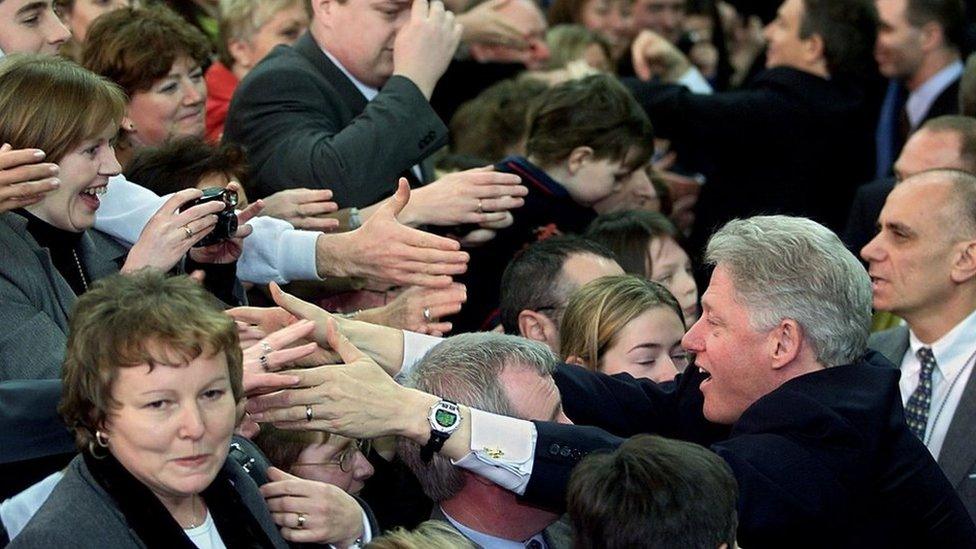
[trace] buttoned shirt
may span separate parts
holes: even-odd
[[[527,543],[531,540],[536,540],[541,544],[541,548],[545,549],[548,547],[542,534],[539,533],[524,541],[515,541],[497,537],[474,530],[462,524],[449,515],[442,507],[441,511],[450,523],[465,537],[483,549],[525,549]]]

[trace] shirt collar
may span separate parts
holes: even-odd
[[[366,99],[367,101],[371,101],[378,94],[379,90],[366,85],[356,78],[324,47],[320,46],[323,52],[336,66],[354,85]]]
[[[963,65],[960,60],[956,60],[935,74],[917,89],[910,93],[906,105],[906,109],[911,127],[915,128],[920,124],[933,103],[943,91],[959,78],[963,70]]]
[[[926,345],[919,340],[913,331],[909,331],[909,342],[912,353],[916,353],[922,347],[931,347],[938,368],[945,378],[950,378],[963,368],[970,357],[976,350],[976,340],[973,336],[976,331],[976,310],[954,327],[954,328],[930,345]]]
[[[541,533],[535,535],[523,542],[520,542],[497,537],[482,533],[467,527],[457,521],[441,508],[441,511],[445,517],[460,533],[480,547],[484,549],[524,549],[527,542],[532,539],[537,539],[543,543],[543,547],[547,546]]]

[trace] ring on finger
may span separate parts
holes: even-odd
[[[477,213],[480,214],[484,213],[482,201],[481,199],[478,200],[477,209]]]
[[[429,323],[432,320],[430,308],[428,307],[424,307],[422,311],[423,317],[425,321]]]
[[[306,405],[305,408],[305,412],[306,420],[310,423],[313,419],[313,411],[311,405]]]
[[[181,227],[185,232],[187,240],[188,239],[192,238],[194,234],[193,230],[186,225],[185,225]]]
[[[306,515],[303,513],[298,513],[297,524],[297,529],[303,529],[305,525],[306,519]]]
[[[273,348],[265,341],[261,341],[260,343],[261,347],[265,354],[269,354],[273,352]]]
[[[267,356],[266,355],[262,355],[259,357],[259,361],[264,371],[268,371],[270,366],[270,362]]]

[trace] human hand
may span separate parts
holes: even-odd
[[[394,74],[403,76],[415,83],[425,97],[429,99],[437,82],[447,68],[453,57],[461,38],[462,28],[460,24],[456,23],[454,14],[445,10],[443,3],[438,0],[413,0],[409,21],[398,32],[394,42],[393,56]]]
[[[512,0],[491,0],[478,5],[466,12],[457,15],[456,19],[463,27],[461,40],[467,43],[484,43],[505,46],[522,49],[529,46],[522,32],[507,21],[498,12]]]
[[[333,193],[330,189],[314,189],[300,188],[277,192],[264,199],[265,207],[261,214],[266,216],[275,217],[287,221],[298,229],[317,231],[330,231],[339,227],[339,220],[325,217],[326,214],[338,211],[338,204],[332,201]]]
[[[442,336],[453,328],[451,323],[438,321],[442,317],[460,312],[462,304],[466,301],[466,289],[462,284],[454,283],[444,288],[410,287],[399,294],[394,300],[382,307],[363,311],[354,316],[356,320],[406,330],[438,336]]]
[[[303,358],[313,353],[317,346],[315,342],[305,343],[315,328],[315,322],[307,320],[301,320],[289,326],[280,329],[272,333],[243,349],[243,367],[245,372],[258,373],[274,372],[292,364],[296,360]]]
[[[147,267],[168,271],[179,262],[194,244],[211,232],[217,221],[216,213],[224,208],[223,202],[213,201],[196,205],[183,211],[179,211],[180,206],[201,196],[203,191],[191,188],[180,191],[171,196],[150,219],[142,231],[139,238],[129,251],[121,272],[128,273]]]
[[[407,225],[451,225],[496,223],[507,219],[507,210],[524,206],[524,197],[528,192],[527,187],[522,186],[520,176],[494,171],[492,165],[448,174],[433,182],[413,191],[411,201],[404,207],[400,220]]]
[[[275,467],[269,467],[266,472],[270,481],[259,488],[283,538],[287,541],[295,543],[316,543],[347,547],[363,536],[363,510],[354,498],[335,485],[301,478],[287,473]]]
[[[690,63],[683,53],[664,37],[650,30],[642,30],[635,39],[631,47],[632,60],[636,76],[645,82],[655,76],[659,76],[666,81],[675,81],[683,75],[690,67]]]
[[[35,204],[44,198],[48,192],[52,191],[60,186],[58,165],[53,163],[42,163],[46,153],[37,149],[23,149],[13,150],[12,146],[5,143],[0,148],[0,213]]]
[[[190,249],[189,254],[192,259],[198,263],[226,264],[236,262],[242,254],[243,248],[243,240],[253,232],[253,228],[246,223],[261,213],[265,205],[264,200],[257,200],[249,205],[243,211],[237,212],[238,228],[232,237],[210,246]],[[232,182],[226,188],[236,193],[239,187],[238,183]]]
[[[350,277],[361,277],[395,285],[413,285],[433,287],[442,287],[451,283],[451,276],[465,272],[469,254],[459,251],[460,245],[456,241],[404,226],[397,220],[397,216],[408,203],[411,191],[405,178],[400,178],[398,190],[394,196],[386,202],[358,228],[346,233],[320,236],[317,257],[320,274]]]

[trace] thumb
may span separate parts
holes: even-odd
[[[331,318],[326,321],[326,338],[330,347],[337,352],[345,364],[351,364],[362,357],[363,353],[357,348],[342,334],[338,330],[335,320]]]
[[[410,197],[410,187],[406,178],[401,177],[398,182],[398,187],[395,193],[387,205],[391,210],[394,217],[398,216],[408,202]],[[414,0],[415,3],[422,0]]]

